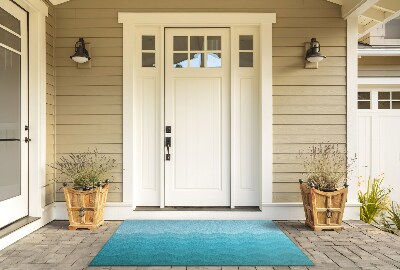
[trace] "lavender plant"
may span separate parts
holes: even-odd
[[[58,171],[62,175],[63,175],[72,180],[75,188],[89,189],[94,188],[100,181],[100,183],[106,180],[110,175],[111,171],[116,165],[116,160],[111,158],[108,156],[100,154],[96,148],[91,152],[89,148],[87,152],[77,153],[78,154],[73,153],[60,157],[60,159],[56,161],[55,165],[48,165]]]
[[[353,165],[356,159],[354,158],[347,160],[347,154],[340,151],[338,144],[318,144],[309,148],[309,151],[304,152],[300,152],[299,158],[303,159],[304,173],[306,180],[310,186],[313,186],[319,190],[328,191],[332,191],[344,186],[347,185],[348,176],[353,170]]]

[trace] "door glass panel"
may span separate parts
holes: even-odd
[[[184,68],[188,67],[188,54],[186,53],[174,53],[173,56],[173,67],[178,68]]]
[[[188,37],[186,36],[174,36],[173,47],[175,52],[176,51],[188,51]]]
[[[21,60],[19,55],[0,46],[0,173],[0,201],[12,198],[21,194],[21,171],[20,167],[21,143],[20,103],[21,87],[20,83],[21,79]]]
[[[142,36],[142,50],[155,50],[155,36]]]
[[[239,55],[239,67],[253,67],[253,53],[251,52],[240,52]]]
[[[20,34],[20,21],[4,10],[5,9],[0,8],[0,24],[15,32],[15,33]]]
[[[378,108],[381,109],[390,109],[390,101],[378,101]]]
[[[191,53],[190,56],[190,67],[204,67],[204,54],[202,53]]]
[[[221,37],[219,36],[208,36],[207,39],[207,50],[221,50]]]
[[[221,53],[208,53],[207,56],[207,67],[213,68],[218,67],[222,67],[222,64]]]
[[[155,67],[155,53],[142,53],[142,67]]]
[[[395,100],[400,100],[400,92],[395,91],[397,92],[392,92],[392,99]]]
[[[204,49],[204,37],[202,36],[191,36],[190,39],[190,50],[193,51],[203,51]]]
[[[370,92],[358,92],[358,100],[370,100]]]
[[[239,50],[253,50],[253,36],[251,35],[240,35],[239,40]]]
[[[370,109],[370,101],[358,101],[358,109]]]
[[[378,99],[381,100],[390,100],[390,92],[378,92]]]
[[[18,51],[22,50],[21,49],[21,42],[20,38],[3,29],[4,28],[0,28],[0,43],[1,43],[14,49]]]
[[[400,109],[400,101],[393,101],[392,104],[392,109]]]

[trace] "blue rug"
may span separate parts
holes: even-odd
[[[123,223],[91,262],[89,266],[245,266],[310,266],[314,265],[302,252],[272,221],[217,220],[129,220]]]

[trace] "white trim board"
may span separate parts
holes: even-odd
[[[123,24],[123,96],[123,158],[124,162],[123,169],[123,202],[131,203],[131,207],[135,210],[138,189],[142,175],[141,162],[141,124],[140,101],[139,90],[135,84],[135,79],[138,73],[135,69],[135,62],[139,60],[135,57],[136,49],[135,35],[138,26],[157,27],[162,34],[165,27],[224,27],[247,26],[257,26],[260,30],[260,44],[264,44],[260,49],[260,90],[262,105],[260,113],[261,134],[261,184],[261,198],[260,203],[272,203],[272,197],[272,82],[272,24],[276,22],[276,13],[132,13],[120,12],[118,16],[118,22]],[[160,77],[159,85],[164,86],[164,75]],[[161,59],[160,66],[163,70],[163,63]],[[162,131],[164,128],[163,122],[161,123]],[[164,199],[161,193],[160,198]],[[159,156],[163,159],[163,155]],[[162,188],[162,182],[160,178]]]
[[[209,219],[218,220],[262,220],[305,220],[303,204],[301,203],[267,203],[262,205],[262,211],[257,212],[235,211],[132,211],[131,207],[129,203],[107,203],[105,210],[105,220],[171,220],[175,219],[180,220],[205,220]],[[351,220],[359,220],[359,213],[360,203],[347,203],[344,214],[344,219]],[[63,202],[57,202],[55,205],[54,218],[57,220],[68,220],[68,216],[65,203]]]
[[[358,80],[358,85],[381,85],[379,84],[386,85],[400,85],[400,78],[398,77],[359,77]]]

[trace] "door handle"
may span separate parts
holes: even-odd
[[[165,147],[167,148],[166,151],[167,149],[166,159],[168,162],[171,158],[171,154],[170,156],[169,150],[171,146],[171,137],[166,137],[165,140]]]
[[[26,142],[24,143],[28,143],[32,140],[30,138],[26,137],[25,137],[24,141]]]

